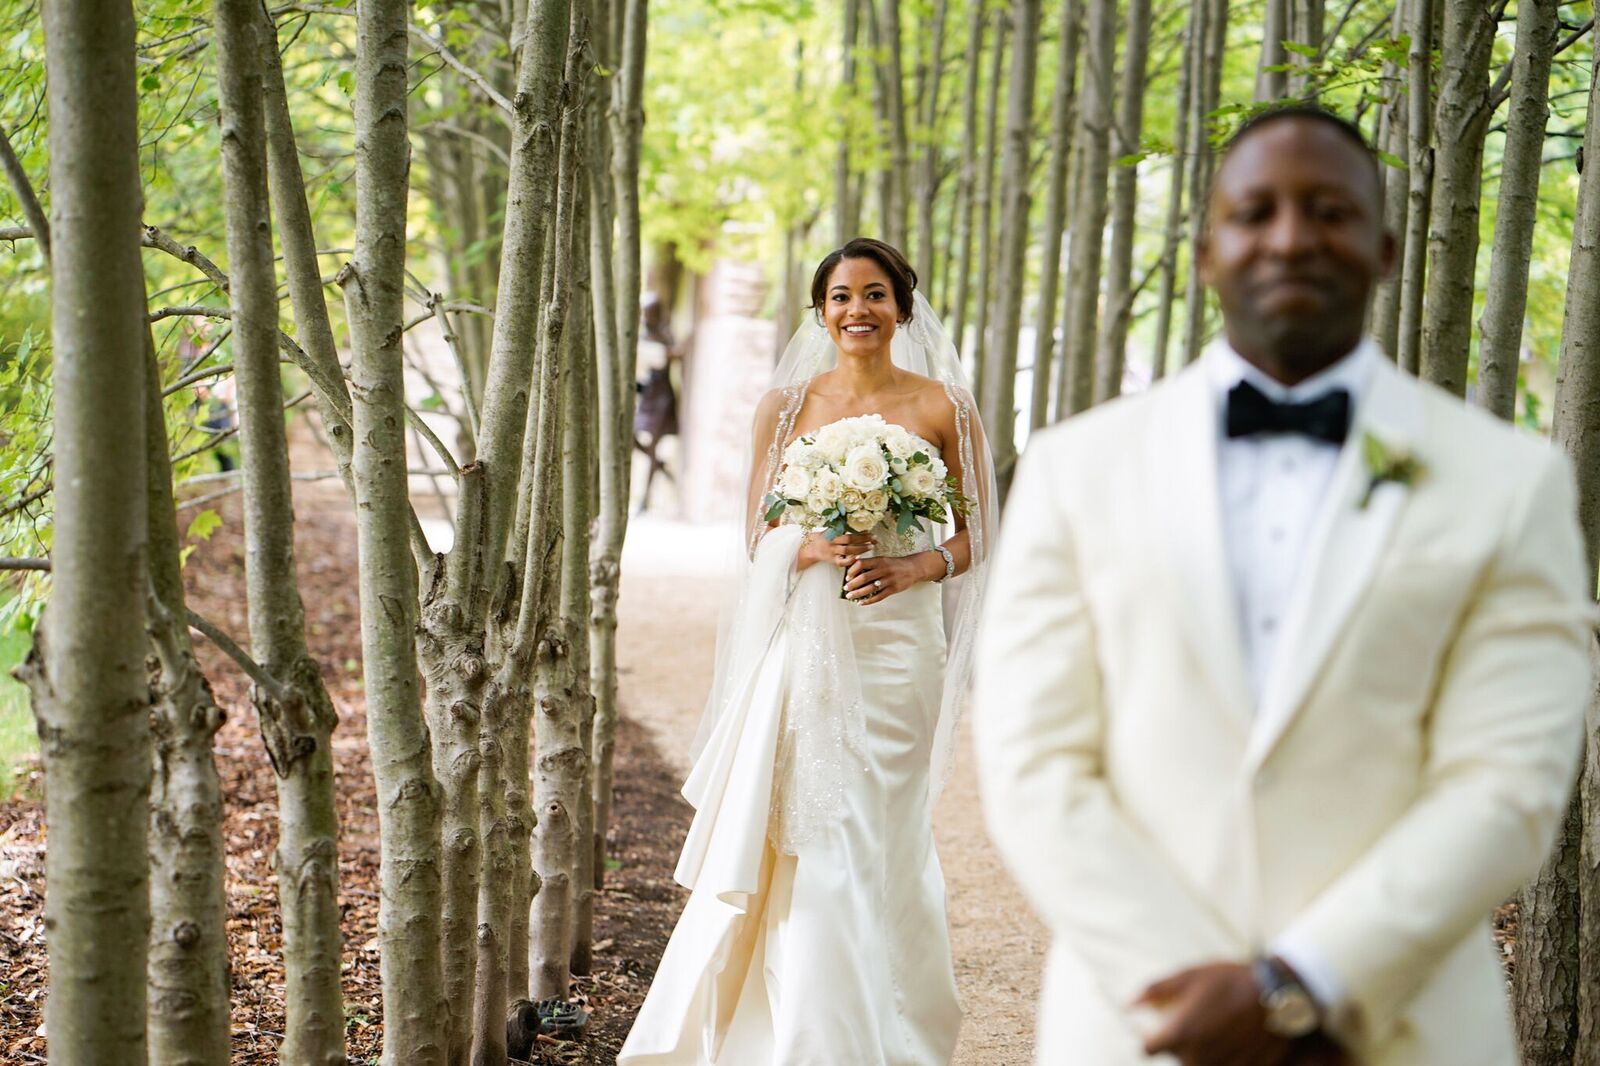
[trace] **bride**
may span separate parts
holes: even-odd
[[[747,557],[735,607],[719,641],[717,672],[684,794],[697,809],[675,875],[692,892],[617,1063],[621,1066],[945,1066],[953,1056],[960,1019],[946,921],[943,879],[931,836],[930,812],[948,769],[959,706],[964,698],[991,526],[993,468],[955,349],[940,327],[902,253],[882,242],[858,237],[822,260],[812,281],[813,316],[796,333],[756,414],[747,503]],[[860,416],[897,443],[909,439],[923,470],[948,471],[955,507],[945,527],[888,521],[854,532],[812,530],[801,506],[775,507],[792,442],[820,440]]]

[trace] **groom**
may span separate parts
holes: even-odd
[[[1540,867],[1565,806],[1578,755],[1589,679],[1590,607],[1570,467],[1561,454],[1400,373],[1361,332],[1372,289],[1395,257],[1381,220],[1377,162],[1356,128],[1320,109],[1274,110],[1245,125],[1229,144],[1216,176],[1199,267],[1221,304],[1226,333],[1195,366],[1149,392],[1087,413],[1036,438],[1018,472],[997,551],[979,655],[975,729],[988,823],[1011,869],[1053,932],[1037,1041],[1040,1065],[1360,1063],[1364,1066],[1513,1066],[1517,1059],[1489,914]]]

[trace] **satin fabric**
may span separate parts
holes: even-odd
[[[849,629],[865,712],[864,767],[847,777],[839,814],[791,855],[776,851],[769,839],[777,751],[794,642],[817,638],[796,630],[784,610],[771,630],[747,629],[742,638],[767,645],[705,745],[683,791],[698,808],[675,876],[692,891],[618,1062],[619,1066],[946,1066],[953,1055],[960,1020],[946,920],[945,892],[926,807],[933,733],[940,711],[946,649],[939,586],[923,583],[873,606],[842,605],[836,616]],[[792,557],[798,537],[786,528],[770,534],[757,567],[772,571]],[[839,571],[815,565],[798,577],[796,593],[837,597]]]

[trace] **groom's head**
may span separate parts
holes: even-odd
[[[1356,127],[1330,112],[1311,107],[1289,107],[1263,113],[1242,126],[1225,147],[1212,187],[1207,226],[1197,252],[1202,279],[1217,291],[1230,344],[1248,360],[1288,385],[1311,376],[1353,349],[1361,337],[1366,312],[1375,284],[1390,270],[1396,253],[1393,237],[1384,228],[1377,158]]]

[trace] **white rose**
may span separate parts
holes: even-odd
[[[865,496],[860,490],[853,488],[846,488],[840,497],[841,504],[848,511],[860,510],[866,504]]]
[[[801,465],[788,465],[779,483],[779,489],[784,496],[789,499],[804,499],[810,492],[813,480],[812,473]]]
[[[832,470],[825,468],[817,473],[812,483],[811,494],[820,498],[825,505],[831,505],[837,501],[845,488],[844,482],[838,474]]]
[[[915,495],[924,496],[932,495],[936,488],[938,481],[930,467],[923,465],[917,465],[909,470],[904,479],[905,484],[908,490]]]
[[[909,432],[900,426],[890,426],[887,432],[885,443],[889,451],[894,458],[900,460],[907,460],[917,452],[918,448],[917,442]]]
[[[941,482],[948,476],[948,470],[944,462],[936,456],[930,456],[930,466],[936,479]]]
[[[825,459],[836,462],[842,461],[849,449],[852,442],[852,434],[849,426],[842,422],[836,422],[822,428],[816,435],[816,449]]]
[[[850,529],[856,532],[865,532],[875,526],[879,520],[878,516],[863,510],[854,512],[848,515],[847,523]]]
[[[880,488],[888,478],[888,466],[883,456],[881,448],[875,444],[863,444],[852,450],[847,457],[842,471],[845,481],[851,486],[864,492]]]
[[[877,489],[865,494],[864,504],[867,509],[880,514],[884,513],[887,509],[888,503],[888,495],[883,489]]]
[[[815,445],[806,443],[802,438],[790,445],[785,454],[785,460],[791,467],[796,466],[804,467],[808,469],[814,469],[821,463],[821,457]]]

